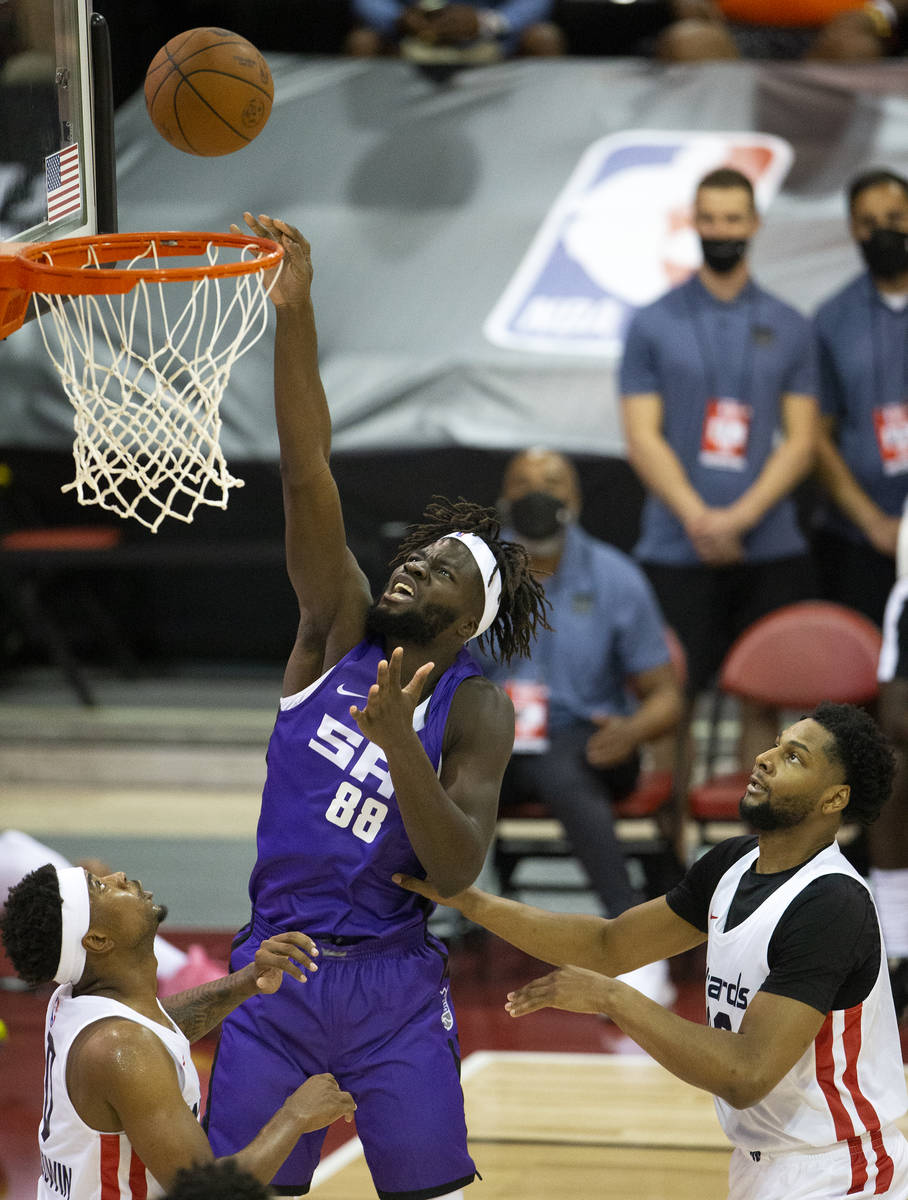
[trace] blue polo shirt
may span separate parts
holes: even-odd
[[[837,443],[842,457],[865,492],[889,515],[900,515],[908,492],[908,445],[903,444],[908,433],[905,406],[908,402],[908,307],[896,312],[886,304],[865,272],[820,306],[815,317],[820,363],[820,400],[823,413],[837,418]],[[863,541],[863,534],[831,503],[823,518],[825,525],[851,540]]]
[[[816,357],[811,325],[800,313],[751,282],[730,303],[715,298],[695,276],[636,313],[628,330],[620,376],[622,394],[659,392],[663,407],[663,434],[683,465],[693,487],[709,506],[729,506],[754,483],[774,447],[781,428],[781,399],[786,393],[817,394]],[[667,565],[693,565],[701,562],[675,513],[651,493],[644,502],[640,538],[633,552],[640,560]],[[801,554],[806,548],[792,498],[784,498],[742,539],[748,561],[763,561]],[[718,403],[730,406],[739,416],[735,427],[743,436],[726,460],[711,452],[705,435]]]
[[[661,611],[646,577],[636,563],[619,550],[591,536],[575,523],[567,527],[563,553],[556,573],[542,582],[552,607],[549,622],[553,629],[540,631],[528,659],[518,659],[507,665],[497,664],[485,656],[479,656],[485,673],[499,684],[509,680],[541,682],[549,688],[549,728],[553,731],[590,718],[593,713],[630,714],[638,704],[626,685],[627,678],[670,661]]]

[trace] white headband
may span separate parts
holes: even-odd
[[[58,984],[78,982],[85,968],[86,953],[81,941],[90,925],[90,910],[88,886],[86,873],[80,866],[57,870],[62,906],[62,928],[60,956],[54,980]]]
[[[479,569],[484,589],[484,608],[478,627],[470,640],[479,636],[487,630],[496,618],[499,611],[502,587],[500,571],[494,555],[486,542],[480,536],[467,532],[454,532],[444,536],[459,540],[471,553]]]

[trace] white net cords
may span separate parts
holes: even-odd
[[[123,295],[43,295],[49,314],[38,315],[42,338],[74,410],[74,479],[64,490],[76,489],[79,504],[96,504],[124,518],[133,517],[154,532],[167,515],[189,523],[199,503],[225,509],[229,490],[243,483],[230,475],[220,444],[221,422],[219,407],[234,363],[256,343],[268,327],[268,297],[281,265],[266,286],[262,270],[231,276],[203,275],[189,284],[140,280]],[[138,269],[149,256],[158,268],[157,242],[152,241],[145,255],[134,258],[127,269]],[[205,253],[209,263],[214,266],[223,247],[210,242]],[[255,254],[254,246],[241,249],[243,261]],[[85,267],[99,266],[93,251]],[[48,324],[56,335],[52,345]]]

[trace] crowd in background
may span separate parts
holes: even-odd
[[[483,5],[422,0],[407,5],[396,0],[259,0],[254,6],[239,0],[191,0],[180,4],[150,0],[95,0],[94,6],[111,27],[115,96],[118,105],[141,86],[147,65],[164,41],[188,28],[209,25],[229,28],[251,40],[260,50],[312,54],[400,54],[428,67],[480,64],[515,55],[644,56],[670,63],[722,59],[817,59],[864,62],[904,54],[907,45],[908,0],[631,0],[491,0]],[[0,39],[6,38],[0,10]]]

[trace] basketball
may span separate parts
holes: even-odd
[[[146,104],[152,123],[165,140],[181,151],[201,156],[219,156],[235,152],[253,140],[265,126],[272,107],[273,83],[270,71],[260,52],[245,38],[224,29],[204,27],[186,31],[170,39],[153,58],[146,73],[144,89]]]

